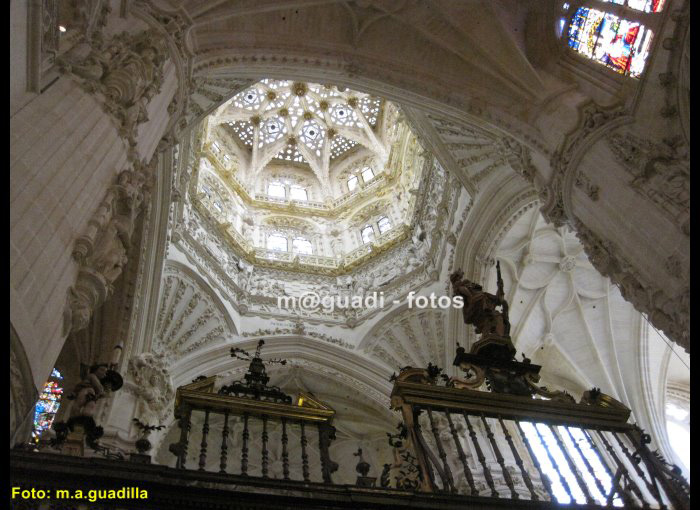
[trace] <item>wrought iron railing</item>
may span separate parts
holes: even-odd
[[[197,469],[201,471],[211,470],[212,446],[219,446],[215,456],[215,469],[220,473],[270,477],[270,451],[279,452],[280,479],[292,480],[292,472],[298,472],[302,481],[321,481],[328,484],[332,483],[332,474],[339,466],[329,458],[329,448],[336,432],[331,423],[336,411],[309,395],[301,394],[295,402],[278,388],[266,385],[269,380],[259,353],[264,342],[260,341],[255,355],[251,356],[251,366],[243,381],[238,381],[214,391],[215,377],[201,378],[176,390],[175,413],[180,431],[179,441],[170,445],[170,450],[176,457],[176,468],[188,469],[188,452],[193,448],[197,453]],[[238,462],[230,462],[231,432],[235,429],[240,435]],[[201,422],[201,428],[196,441],[192,444],[193,423]],[[311,473],[310,466],[320,466],[320,478]],[[232,355],[240,357],[241,350],[233,348]],[[296,460],[291,456],[292,449],[298,454]],[[291,439],[297,439],[298,445],[291,445]],[[213,431],[212,424],[222,425]],[[194,419],[198,414],[201,420]]]
[[[500,274],[497,266],[498,295],[489,294],[457,272],[451,278],[455,294],[465,298],[464,315],[466,324],[473,324],[479,337],[468,352],[460,346],[453,363],[465,373],[462,377],[448,376],[430,363],[426,368],[405,367],[395,376],[390,405],[403,416],[397,433],[388,434],[395,462],[385,464],[379,477],[368,476],[371,468],[358,448],[356,487],[333,485],[332,474],[339,468],[328,453],[336,432],[332,424],[335,411],[311,395],[301,394],[295,401],[274,385],[270,387],[264,364],[287,362],[280,359],[262,361],[260,351],[265,341],[260,340],[254,354],[232,347],[230,356],[251,362],[244,378],[215,390],[215,377],[202,377],[177,389],[174,410],[180,432],[179,440],[169,446],[176,458],[175,475],[193,483],[226,482],[241,486],[241,478],[252,486],[277,482],[285,488],[346,496],[350,494],[379,498],[382,493],[390,499],[377,501],[377,507],[389,508],[398,501],[412,505],[404,496],[412,493],[422,504],[434,507],[440,499],[454,508],[471,505],[487,508],[556,508],[565,503],[574,508],[626,507],[686,510],[690,508],[690,486],[677,469],[648,447],[652,439],[635,425],[628,423],[631,409],[595,388],[584,393],[577,403],[569,393],[551,390],[539,385],[540,367],[525,359],[516,362]],[[55,431],[61,452],[83,457],[83,441],[94,447],[101,431],[90,416],[78,416]],[[148,440],[137,441],[138,454],[130,456],[130,461],[150,463]],[[26,479],[39,469],[27,468]],[[140,424],[143,430],[159,427]],[[111,382],[105,374],[102,384]]]
[[[421,491],[456,493],[475,496],[607,506],[689,509],[689,486],[677,470],[668,466],[659,455],[648,448],[650,438],[634,425],[627,423],[631,410],[595,389],[586,393],[578,404],[566,393],[549,391],[536,385],[538,366],[529,363],[495,359],[459,350],[455,363],[467,372],[466,378],[440,376],[440,370],[430,365],[427,369],[406,368],[396,377],[392,397],[392,407],[401,411],[404,425],[400,435],[410,446],[418,473],[418,485]],[[489,386],[491,391],[476,390]]]

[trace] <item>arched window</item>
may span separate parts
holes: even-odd
[[[281,235],[277,234],[270,234],[267,239],[267,248],[271,250],[280,251],[288,251],[288,242],[287,238]]]
[[[374,229],[372,225],[367,225],[361,229],[361,236],[363,244],[365,244],[370,243],[373,239],[374,241],[375,234]]]
[[[364,182],[368,182],[374,178],[375,176],[374,171],[369,167],[364,167],[361,172],[362,178]]]
[[[579,7],[572,16],[569,24],[567,37],[568,45],[571,49],[624,75],[638,77],[642,74],[649,54],[653,33],[636,18],[635,11],[658,12],[661,8],[663,2],[656,0],[612,0],[613,3],[623,6],[621,12],[613,13],[585,6]]]
[[[290,199],[306,201],[308,200],[307,190],[300,186],[292,185],[290,188]]]
[[[347,183],[349,191],[353,191],[358,185],[358,177],[354,175],[353,175],[348,178]]]
[[[292,243],[293,251],[300,254],[311,255],[313,251],[312,243],[308,240],[304,238],[299,237],[293,239]]]
[[[391,229],[392,227],[390,220],[386,217],[384,216],[379,219],[377,223],[378,229],[379,229],[379,233],[382,234]]]
[[[286,190],[284,185],[280,183],[273,182],[273,183],[268,184],[267,193],[270,196],[277,198],[282,198],[282,199],[286,198]]]
[[[35,407],[34,424],[32,435],[32,440],[37,443],[41,435],[44,431],[50,428],[60,405],[61,398],[63,394],[63,388],[61,384],[63,377],[59,371],[54,368],[49,379],[45,384],[37,402]]]
[[[214,141],[212,144],[212,148],[215,153],[219,153],[221,150],[220,146],[219,146],[218,142]]]

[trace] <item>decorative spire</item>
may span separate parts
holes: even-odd
[[[270,379],[265,370],[265,364],[278,364],[285,365],[287,360],[275,358],[264,361],[261,357],[261,349],[265,343],[262,338],[258,343],[254,355],[240,348],[232,347],[230,351],[231,357],[246,361],[250,361],[248,372],[244,375],[244,381],[236,381],[229,385],[224,386],[219,390],[219,394],[239,396],[259,400],[285,403],[291,404],[291,397],[282,392],[279,387],[267,385]]]

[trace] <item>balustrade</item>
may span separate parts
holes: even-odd
[[[432,366],[425,369],[406,368],[396,377],[392,397],[392,407],[401,411],[405,426],[401,435],[411,445],[420,475],[420,488],[425,491],[549,502],[553,503],[648,508],[689,508],[689,486],[677,471],[667,465],[659,455],[648,448],[650,438],[635,426],[627,422],[630,412],[625,406],[595,389],[586,393],[579,403],[567,394],[536,387],[534,375],[540,367],[529,363],[505,362],[459,351],[455,364],[467,370],[468,378],[439,376],[440,370]],[[512,392],[481,391],[477,389],[495,382],[499,377],[509,385]],[[531,384],[533,392],[549,393],[550,399],[536,398],[525,394],[520,383]],[[454,445],[450,456],[446,447],[450,442]]]
[[[459,346],[454,363],[465,375],[449,377],[431,363],[425,368],[406,367],[392,377],[391,407],[402,414],[398,433],[388,435],[395,463],[383,465],[378,487],[359,448],[356,486],[369,494],[376,491],[425,493],[483,507],[503,506],[505,500],[515,508],[554,508],[569,504],[594,508],[611,507],[689,510],[691,489],[677,467],[668,465],[659,454],[649,449],[651,438],[629,420],[631,409],[595,388],[584,393],[578,402],[565,391],[552,391],[538,384],[541,367],[525,359],[516,362],[500,274],[497,264],[498,293],[493,296],[456,273],[451,276],[454,293],[465,298],[465,316],[476,326],[480,336],[468,352]],[[332,475],[339,468],[328,453],[336,432],[332,424],[336,411],[310,395],[301,394],[295,402],[278,387],[270,386],[264,364],[286,364],[282,359],[263,360],[259,353],[265,341],[260,340],[254,354],[232,347],[230,356],[251,362],[243,379],[215,389],[215,377],[201,377],[177,389],[174,410],[180,432],[178,441],[169,446],[176,459],[174,471],[236,476],[243,479],[288,484],[300,483],[307,490],[318,482],[325,488],[334,485]]]
[[[294,404],[291,398],[276,387],[267,385],[268,379],[259,352],[264,342],[260,341],[255,355],[251,356],[251,367],[244,380],[224,386],[214,393],[215,377],[204,378],[179,388],[176,393],[175,413],[180,431],[180,440],[170,446],[170,450],[176,457],[176,468],[188,469],[188,453],[192,444],[199,444],[197,470],[210,472],[218,467],[218,472],[265,478],[295,479],[292,474],[297,472],[299,481],[321,481],[327,484],[332,483],[332,474],[339,466],[329,458],[329,448],[335,432],[332,422],[335,411],[323,403],[303,393]],[[240,469],[235,469],[235,462],[229,462],[230,456],[238,453]],[[310,464],[321,469],[315,474],[310,473]],[[218,444],[218,455],[213,458],[210,454]],[[244,351],[233,349],[231,354],[237,357]],[[239,442],[229,441],[229,437],[240,438]],[[298,459],[290,458],[296,452]],[[284,360],[271,360],[278,363]],[[218,466],[214,466],[218,458]]]

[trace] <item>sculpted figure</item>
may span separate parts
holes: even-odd
[[[340,233],[336,231],[331,232],[332,236],[330,243],[332,252],[334,257],[339,258],[342,256],[342,252],[343,250],[342,245],[342,241],[340,237]]]
[[[502,295],[501,285],[499,285],[499,295],[494,295],[484,291],[481,286],[464,278],[463,271],[459,270],[450,276],[454,295],[461,296],[464,300],[463,316],[465,323],[474,325],[477,334],[490,335],[495,335],[503,337],[509,335],[510,325],[507,315],[507,304]]]
[[[408,271],[415,269],[422,264],[429,250],[429,243],[427,234],[419,224],[412,238],[412,244],[408,249],[408,256],[407,260],[408,266]]]
[[[84,376],[83,380],[76,385],[72,394],[67,397],[73,400],[69,413],[69,418],[81,416],[93,417],[96,409],[98,399],[104,396],[105,392],[103,382],[107,374],[108,366],[106,363],[92,365],[88,374]]]
[[[128,240],[128,236],[123,227],[117,219],[113,219],[106,227],[105,232],[96,247],[95,253],[92,258],[93,263],[95,270],[102,274],[109,284],[113,283],[121,273],[123,267],[128,261],[125,245],[125,239]]]

